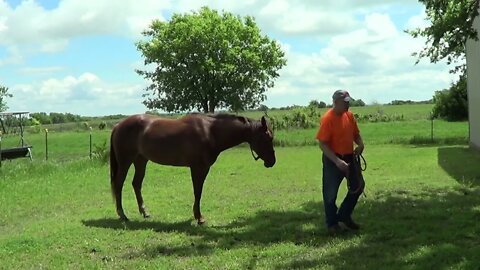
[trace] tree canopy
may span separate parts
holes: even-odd
[[[139,74],[149,81],[150,85],[146,89],[144,104],[150,109],[161,109],[169,112],[188,111],[195,109],[204,112],[214,112],[218,107],[236,111],[257,107],[266,97],[265,93],[269,88],[274,86],[274,79],[279,76],[278,72],[286,63],[283,51],[278,43],[263,35],[252,17],[248,16],[242,18],[227,12],[220,13],[203,6],[200,11],[187,14],[174,14],[169,22],[154,20],[147,30],[142,33],[147,39],[137,43],[137,49],[143,54],[146,70],[136,70]]]
[[[407,30],[407,33],[411,34],[414,38],[423,37],[427,39],[425,47],[419,52],[413,54],[418,57],[417,64],[421,58],[428,57],[433,64],[446,58],[447,64],[457,63],[451,71],[455,73],[458,72],[465,73],[466,67],[464,62],[466,51],[466,41],[469,39],[478,39],[477,34],[473,26],[473,22],[478,13],[479,4],[477,0],[418,0],[425,5],[427,18],[431,24],[424,28],[419,28],[412,30]]]
[[[13,96],[8,92],[8,88],[0,85],[0,112],[6,111],[8,108],[6,101],[6,98],[11,97]]]

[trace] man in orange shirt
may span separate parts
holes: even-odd
[[[333,95],[333,108],[327,111],[323,116],[316,137],[319,141],[321,150],[323,151],[322,159],[323,165],[323,198],[327,228],[329,233],[334,234],[342,230],[338,223],[343,223],[348,229],[357,230],[361,227],[354,222],[351,216],[363,188],[359,191],[361,181],[354,167],[354,155],[359,155],[363,152],[364,146],[356,121],[352,113],[348,111],[351,98],[348,92],[344,90],[336,90]],[[350,190],[357,190],[357,192],[348,192],[339,209],[335,206],[339,187],[344,177],[348,178]],[[357,146],[354,151],[354,141]]]

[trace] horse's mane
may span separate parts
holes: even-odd
[[[199,115],[207,117],[212,118],[215,120],[238,120],[241,122],[245,124],[248,123],[254,123],[255,121],[249,118],[232,114],[224,113],[212,114],[194,113],[190,113],[194,115]]]

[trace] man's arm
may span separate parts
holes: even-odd
[[[336,156],[336,155],[331,149],[325,142],[319,141],[319,145],[324,154],[341,170],[347,175],[348,175],[348,163]]]
[[[354,152],[356,155],[360,155],[362,154],[364,149],[364,145],[361,135],[359,134],[355,139],[354,137],[354,141],[357,145],[356,150],[355,148]]]

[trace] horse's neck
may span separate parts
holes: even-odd
[[[216,132],[216,147],[220,152],[238,145],[244,142],[249,142],[251,135],[251,127],[250,123],[243,123],[239,121],[228,122],[222,123],[221,129],[222,127],[222,131],[218,130]]]

